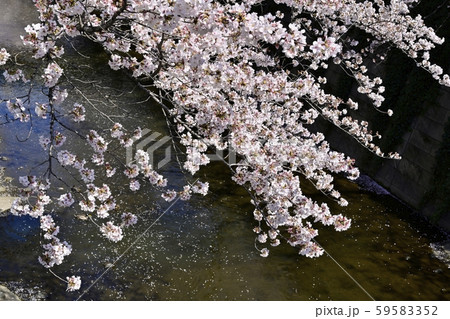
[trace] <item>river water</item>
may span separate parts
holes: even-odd
[[[104,240],[93,223],[75,219],[76,209],[55,212],[54,216],[61,228],[61,237],[73,244],[73,252],[62,265],[54,267],[55,273],[63,277],[73,274],[82,276],[83,284],[79,292],[65,292],[65,285],[42,267],[36,259],[41,252],[38,220],[8,216],[0,219],[0,282],[27,300],[179,300],[370,300],[370,296],[377,300],[450,300],[450,272],[446,265],[434,257],[429,243],[445,240],[444,235],[414,216],[410,210],[388,194],[376,194],[344,179],[338,179],[336,184],[351,204],[345,208],[331,206],[335,213],[339,212],[353,219],[352,228],[340,234],[326,228],[321,229],[317,240],[329,254],[316,259],[309,259],[298,255],[296,250],[287,245],[282,245],[272,250],[268,258],[261,258],[254,246],[253,220],[250,199],[245,191],[230,181],[230,175],[221,163],[215,162],[207,168],[200,171],[199,176],[210,183],[210,194],[205,197],[194,197],[188,202],[179,201],[159,219],[168,206],[153,189],[146,189],[137,195],[124,191],[118,199],[121,211],[131,211],[139,216],[139,223],[131,229],[127,229],[124,240],[116,244]],[[146,97],[123,75],[110,71],[104,63],[106,57],[93,47],[80,42],[75,44],[83,52],[92,58],[87,59],[72,52],[64,63],[71,74],[96,83],[76,82],[84,94],[92,100],[97,108],[128,127],[140,126],[165,136],[168,132],[164,118],[159,108],[149,102],[141,103]],[[45,158],[39,154],[38,135],[46,130],[48,123],[42,121],[33,125],[33,133],[27,142],[17,143],[17,137],[22,139],[28,135],[28,126],[13,124],[0,126],[0,155],[7,158],[1,164],[16,185],[18,176],[28,174],[29,168],[37,165]],[[33,9],[27,1],[2,0],[3,8],[10,14],[0,17],[0,45],[15,49],[20,41],[15,40],[22,29],[25,21],[33,15]],[[172,153],[171,161],[159,170],[169,181],[170,187],[179,188],[183,183],[184,177]],[[84,132],[91,128],[108,128],[111,123],[97,111],[91,109],[87,122],[78,128]],[[22,90],[19,86],[8,85],[2,80],[0,90],[1,98]],[[81,142],[74,139],[67,145],[81,155],[86,151]],[[125,183],[118,173],[113,182],[117,187]],[[106,267],[122,255],[121,259],[105,273]],[[37,92],[32,95],[34,101],[41,99]],[[161,150],[156,157],[163,158],[166,154]],[[6,107],[2,104],[0,109],[3,114]],[[123,91],[131,92],[120,96]]]

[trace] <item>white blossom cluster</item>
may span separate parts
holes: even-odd
[[[104,224],[100,227],[100,230],[105,237],[110,240],[114,242],[117,242],[123,239],[122,228],[119,226],[114,225],[112,222],[106,222],[108,223]]]
[[[76,122],[81,122],[85,120],[85,109],[83,105],[79,103],[74,103],[73,108],[71,113],[73,117],[73,121]]]
[[[61,241],[57,236],[61,229],[55,224],[54,220],[50,214],[46,214],[47,207],[52,201],[50,197],[46,194],[50,187],[50,182],[41,180],[34,176],[20,176],[19,181],[24,187],[20,196],[14,201],[10,210],[12,214],[17,216],[26,215],[40,219],[40,227],[43,232],[43,236],[48,242],[42,245],[44,250],[43,254],[39,257],[39,261],[44,267],[49,268],[61,264],[66,256],[70,254],[72,250],[71,246],[65,241]],[[58,200],[59,203],[66,206],[72,205],[73,200],[70,194],[63,194]]]
[[[78,276],[72,276],[70,277],[66,277],[67,283],[67,291],[75,291],[80,289],[81,285],[81,278]]]
[[[44,182],[39,180],[38,180],[36,176],[19,176],[19,181],[24,187],[23,192],[20,194],[22,195],[13,201],[10,211],[12,214],[17,216],[26,215],[36,218],[43,216],[46,207],[51,201],[50,197],[46,193],[50,186],[50,184],[48,180]]]
[[[57,83],[63,72],[62,68],[56,63],[52,62],[45,68],[44,73],[42,77],[44,78],[44,84],[48,87],[52,87],[56,86]]]
[[[69,255],[72,251],[72,247],[65,241],[61,242],[58,238],[54,237],[51,242],[43,245],[44,252],[38,259],[39,261],[44,267],[49,268],[53,267],[55,265],[60,265],[63,261],[65,257]]]
[[[10,55],[5,48],[1,48],[0,51],[0,65],[5,65],[8,60],[10,57]]]
[[[17,98],[14,103],[10,100],[7,100],[6,103],[7,108],[9,112],[13,115],[14,119],[17,119],[21,121],[19,122],[27,122],[31,119],[29,115],[26,111],[26,109],[23,102],[20,98]]]
[[[18,69],[14,70],[5,70],[3,73],[3,75],[6,81],[10,83],[22,80],[24,83],[28,82],[28,81],[25,76],[25,75],[21,69]]]
[[[443,41],[417,17],[408,17],[410,1],[391,1],[389,5],[382,1],[276,1],[290,7],[293,11],[290,25],[282,24],[283,13],[261,15],[252,10],[252,5],[263,1],[232,2],[221,4],[210,1],[126,1],[126,9],[121,14],[130,21],[131,31],[123,33],[96,30],[93,35],[111,54],[110,66],[114,69],[128,69],[137,79],[153,77],[155,86],[173,93],[171,115],[186,151],[185,169],[193,175],[210,161],[205,152],[212,147],[220,148],[224,137],[228,137],[228,143],[242,160],[234,166],[234,180],[254,192],[254,203],[273,236],[263,241],[278,244],[279,229],[284,226],[291,235],[289,243],[300,248],[300,254],[312,257],[320,255],[321,249],[312,241],[317,234],[311,223],[316,222],[334,226],[338,232],[350,227],[350,221],[341,215],[332,215],[327,205],[316,203],[302,193],[299,176],[303,176],[342,206],[349,204],[334,187],[332,174],[340,172],[355,180],[359,174],[352,159],[332,150],[321,133],[311,133],[308,128],[320,115],[351,135],[363,145],[379,156],[398,158],[398,154],[385,155],[373,142],[374,138],[367,122],[353,119],[348,113],[349,109],[358,110],[358,104],[351,100],[345,101],[324,91],[325,78],[317,78],[311,70],[326,68],[330,60],[346,69],[360,84],[359,92],[368,96],[377,108],[384,102],[382,80],[368,76],[362,52],[369,54],[374,51],[374,46],[355,50],[358,41],[345,37],[349,28],[355,26],[372,35],[378,46],[389,41],[415,60]],[[295,73],[277,66],[274,58],[266,48],[276,44],[293,66],[303,70]],[[190,198],[193,188],[187,184],[180,193],[170,189],[162,196],[169,201],[178,195],[185,200]],[[423,67],[444,84],[445,78],[440,70],[425,63]],[[128,167],[126,174],[132,181],[129,188],[136,190],[140,188],[133,178],[137,171],[137,167]],[[132,42],[142,59],[127,55]],[[122,10],[122,2],[105,15],[111,17]],[[261,231],[259,243],[267,233]],[[119,136],[120,128],[112,133]],[[103,23],[93,20],[92,25]],[[98,8],[104,8],[96,2]]]

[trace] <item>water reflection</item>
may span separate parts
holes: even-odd
[[[254,247],[252,207],[246,192],[230,181],[229,174],[220,163],[214,163],[209,168],[201,170],[199,175],[210,183],[211,194],[204,198],[196,197],[188,202],[179,202],[152,227],[148,228],[168,206],[154,190],[148,189],[136,195],[125,191],[120,196],[120,211],[134,211],[141,220],[134,228],[126,230],[127,236],[118,244],[109,243],[101,237],[96,226],[90,222],[74,219],[75,210],[59,211],[54,215],[64,238],[73,245],[73,252],[62,265],[54,267],[57,274],[77,274],[83,277],[82,290],[101,277],[81,299],[88,300],[369,300],[368,296],[327,255],[315,260],[298,256],[297,251],[286,245],[272,249],[269,258],[261,258]],[[360,190],[358,186],[345,180],[338,180],[338,187],[351,204],[347,208],[331,207],[353,219],[353,226],[348,232],[338,233],[326,228],[320,229],[319,242],[376,300],[449,300],[450,273],[445,265],[431,256],[430,242],[442,239],[437,232],[411,217],[411,211],[387,195],[378,195]],[[17,292],[25,286],[31,289],[21,295],[25,299],[70,300],[78,299],[80,293],[67,293],[64,286],[38,264],[39,244],[39,226],[36,220],[9,216],[0,220],[0,282],[8,284]],[[88,75],[97,85],[77,83],[82,91],[95,101],[98,108],[129,127],[140,126],[164,134],[168,134],[165,121],[158,107],[147,103],[137,103],[145,98],[126,77],[102,67],[105,57],[93,48],[80,47],[93,57],[87,60],[73,54],[65,64],[76,77],[84,78]],[[23,127],[14,124],[0,127],[2,155],[10,159],[6,163],[7,175],[15,178],[28,173],[28,168],[43,160],[37,156],[39,147],[35,136],[26,143],[17,143],[16,135],[23,134]],[[160,171],[169,179],[170,187],[179,188],[183,183],[184,176],[174,160]],[[88,121],[79,128],[85,131],[92,127],[109,127],[111,122],[91,108]],[[68,146],[82,155],[86,150],[80,141],[74,139]],[[20,88],[9,86],[2,82],[0,93],[3,97]],[[102,276],[105,271],[129,246],[133,246],[119,261]],[[35,132],[44,131],[47,123],[41,122],[34,127]],[[120,185],[124,183],[119,174],[113,183]],[[145,236],[135,243],[136,238],[146,230]],[[134,92],[120,96],[121,91]],[[32,98],[39,99],[37,92]]]
[[[2,0],[1,5],[0,26],[1,24],[0,33],[0,44],[4,47],[14,47],[16,48],[21,46],[21,42],[20,35],[24,35],[24,27],[31,22],[36,22],[38,16],[37,12],[34,8],[32,0]]]

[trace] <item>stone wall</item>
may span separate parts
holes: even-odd
[[[425,203],[424,198],[427,193],[433,188],[434,168],[436,161],[436,153],[442,144],[444,129],[450,117],[450,90],[443,88],[435,104],[427,108],[423,114],[414,119],[409,131],[403,135],[401,143],[396,150],[402,154],[402,160],[398,161],[384,161],[379,169],[373,176],[374,179],[392,192],[393,194],[412,207],[422,212],[426,217],[431,218],[435,212],[435,203],[431,202]],[[438,221],[438,225],[450,232],[450,216],[446,215]],[[444,167],[441,169],[449,169]]]
[[[443,144],[444,129],[450,120],[450,89],[442,86],[433,102],[427,101],[419,115],[415,116],[405,133],[400,133],[402,138],[399,144],[393,149],[382,149],[387,152],[395,150],[402,155],[402,160],[380,160],[361,146],[356,142],[350,142],[349,136],[331,125],[320,123],[318,129],[326,132],[326,136],[332,147],[356,159],[356,163],[362,172],[366,173],[381,185],[406,204],[431,220],[436,213],[436,201],[425,200],[427,195],[433,188],[435,182],[434,177],[434,169],[436,162],[436,153]],[[356,84],[349,89],[348,95],[353,99],[360,101],[360,108],[358,116],[370,122],[379,120],[377,130],[384,126],[386,129],[390,124],[390,118],[386,116],[380,118],[369,104],[365,104],[356,90]],[[330,81],[330,86],[336,88],[342,79],[342,74],[337,68],[331,68],[328,72],[327,77]],[[450,212],[437,221],[437,225],[450,233]],[[371,70],[376,74],[382,74],[383,70]],[[408,75],[402,79],[408,85]],[[446,166],[441,169],[450,169]],[[382,140],[376,144],[381,144]],[[430,75],[430,84],[432,80]]]

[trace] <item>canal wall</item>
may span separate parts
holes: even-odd
[[[400,143],[395,150],[400,153],[403,158],[399,161],[383,161],[378,169],[372,173],[372,177],[396,196],[409,205],[417,210],[429,219],[450,232],[450,217],[448,212],[438,212],[442,199],[434,198],[430,192],[437,191],[434,189],[445,185],[436,185],[436,170],[449,170],[449,167],[436,167],[440,155],[439,150],[445,147],[444,131],[450,120],[450,90],[442,88],[436,102],[425,109],[423,113],[415,118],[407,131],[402,135]],[[445,183],[449,181],[441,181]]]
[[[392,118],[378,112],[370,105],[369,101],[357,93],[357,84],[352,82],[342,83],[348,81],[338,68],[330,68],[326,78],[331,79],[330,86],[344,98],[349,97],[360,102],[360,109],[355,117],[369,121],[374,132],[379,131],[384,137],[376,143],[381,146],[384,152],[396,151],[402,156],[402,160],[388,160],[378,158],[356,142],[351,142],[346,134],[330,125],[322,123],[317,128],[326,132],[326,136],[332,147],[356,159],[356,165],[364,172],[402,201],[433,223],[450,233],[449,189],[450,177],[450,89],[439,85],[424,71],[416,70],[405,60],[395,57],[398,63],[404,63],[405,69],[393,80],[387,73],[389,66],[378,66],[371,68],[371,76],[383,76],[393,86],[391,94],[388,91],[383,109],[394,108],[394,114]]]

